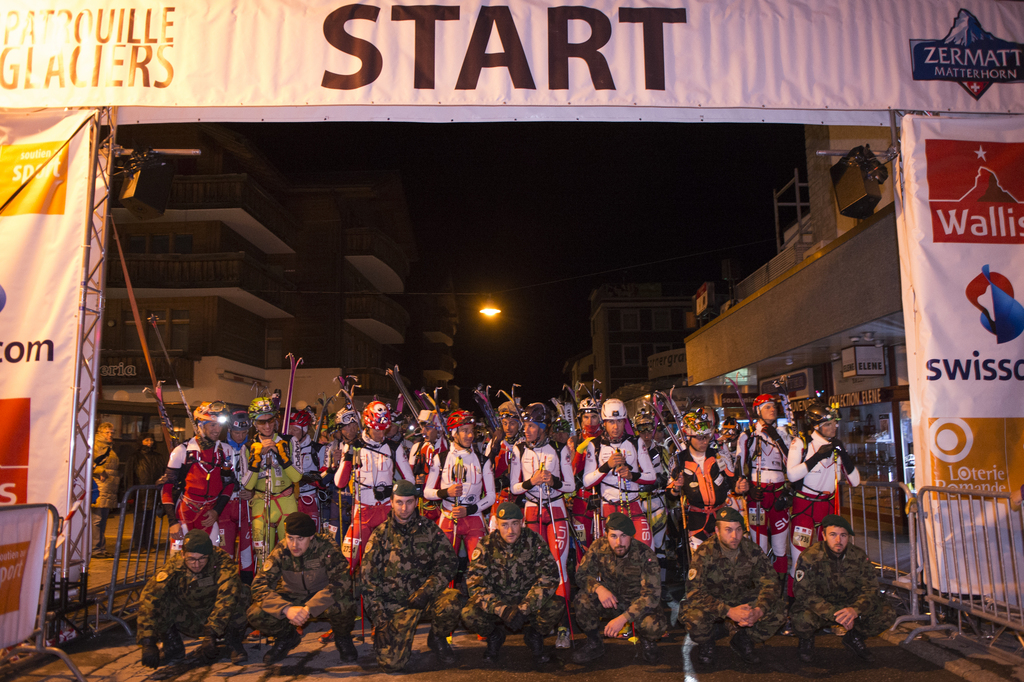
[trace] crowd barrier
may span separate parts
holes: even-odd
[[[140,485],[129,488],[124,494],[121,501],[117,535],[114,547],[110,581],[105,591],[104,610],[99,616],[100,620],[116,622],[131,636],[132,631],[125,619],[138,611],[142,589],[148,580],[166,563],[170,550],[168,521],[162,510],[160,485]],[[125,525],[130,514],[133,525],[125,547]]]
[[[906,639],[908,643],[925,632],[946,630],[979,640],[996,650],[1006,652],[996,646],[1005,633],[1015,640],[1015,650],[1010,653],[1019,658],[1024,649],[1024,611],[1021,564],[1024,559],[1024,512],[1010,509],[1010,494],[944,487],[923,487],[917,492],[916,507],[913,513],[920,539],[921,571],[927,614],[916,619],[929,621],[928,625],[914,629]],[[942,611],[950,618],[955,616],[956,624],[939,622]]]
[[[67,654],[59,648],[47,646],[46,637],[50,595],[53,588],[53,571],[57,539],[62,530],[61,520],[55,507],[49,504],[26,504],[20,505],[0,506],[0,526],[16,525],[19,516],[23,517],[26,513],[41,512],[47,516],[45,540],[45,556],[40,562],[41,571],[33,571],[31,575],[24,569],[35,564],[28,558],[39,550],[28,540],[4,546],[2,570],[7,574],[0,576],[0,595],[6,610],[1,611],[6,619],[20,619],[24,611],[19,606],[21,596],[26,592],[35,593],[35,588],[39,589],[35,615],[35,627],[27,637],[23,637],[32,626],[26,622],[27,628],[11,638],[25,643],[17,644],[13,641],[0,641],[0,667],[5,667],[13,662],[13,657],[26,655],[30,658],[47,655],[57,656],[63,661],[79,682],[85,682],[85,678]],[[17,632],[20,626],[5,621],[5,633]],[[6,651],[1,648],[7,646],[12,647]],[[42,525],[42,520],[37,518],[36,522]]]

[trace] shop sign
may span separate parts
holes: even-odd
[[[909,400],[909,386],[903,385],[862,390],[833,396],[829,399],[830,405],[835,408],[849,407],[879,403],[888,403]]]
[[[885,374],[884,347],[868,346],[854,346],[842,349],[842,378],[848,378],[858,376],[876,376]]]

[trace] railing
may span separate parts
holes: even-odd
[[[129,488],[121,499],[118,531],[114,549],[110,580],[105,592],[104,611],[99,619],[117,622],[128,634],[132,634],[126,619],[135,616],[140,605],[142,589],[151,576],[166,563],[170,548],[167,518],[162,512],[160,485],[142,485]],[[127,548],[124,545],[124,531],[130,509],[133,525]]]
[[[177,176],[173,182],[168,208],[186,210],[220,208],[242,208],[265,227],[286,243],[291,244],[291,236],[297,228],[295,221],[282,205],[245,174],[227,174],[223,175],[203,175]]]
[[[400,305],[385,295],[377,293],[363,293],[355,292],[345,294],[345,316],[349,319],[372,319],[380,322],[396,331],[404,338],[410,320],[409,315]]]
[[[798,241],[785,249],[736,285],[735,290],[735,298],[741,301],[780,276],[803,260],[804,255],[808,249],[808,245]]]
[[[102,351],[100,371],[104,385],[115,386],[149,384],[150,379],[144,357],[141,351]],[[171,361],[175,374],[182,385],[188,387],[194,387],[194,361],[181,355],[174,355],[172,350]],[[152,357],[157,379],[173,383],[172,374],[166,360],[159,354]]]
[[[409,263],[405,254],[398,245],[385,234],[379,230],[371,228],[351,228],[346,231],[346,256],[372,256],[377,258],[397,273],[401,280],[405,281],[409,273]]]
[[[172,254],[160,255],[127,254],[126,261],[133,288],[240,288],[286,311],[292,307],[288,297],[296,288],[294,284],[244,252],[185,255]],[[115,256],[108,268],[108,287],[125,287],[123,271]]]

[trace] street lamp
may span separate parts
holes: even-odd
[[[502,312],[501,311],[490,296],[489,294],[486,300],[479,312],[485,316],[492,317]]]

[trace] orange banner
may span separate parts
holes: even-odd
[[[68,152],[67,145],[61,141],[28,144],[0,145],[0,205],[4,204],[17,190],[22,189],[4,212],[5,216],[33,214],[60,215],[64,213],[66,200],[66,179]]]

